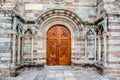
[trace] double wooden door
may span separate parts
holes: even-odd
[[[70,34],[69,30],[65,27],[60,25],[57,25],[53,27],[49,29],[49,30],[47,34],[47,65],[70,65],[71,61],[71,56],[70,45],[71,47],[70,40]]]

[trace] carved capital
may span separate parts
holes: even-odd
[[[104,31],[103,36],[109,36],[111,34],[109,32],[105,32]]]

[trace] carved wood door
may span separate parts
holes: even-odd
[[[68,29],[63,26],[59,25],[57,25],[55,26],[50,29],[49,30],[47,34],[48,38],[47,39],[47,65],[70,65],[71,61],[71,56],[70,45],[71,47],[70,40],[70,33]]]

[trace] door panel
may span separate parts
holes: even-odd
[[[68,30],[66,28],[62,27],[60,27],[59,31],[60,29],[60,38],[66,38],[70,37],[69,34]]]
[[[69,66],[70,62],[70,58],[69,60],[70,57],[70,54],[67,53],[71,53],[70,52],[69,48],[70,50],[69,43],[68,39],[61,39],[60,41],[59,54],[59,65],[64,65],[68,64]]]
[[[70,33],[68,29],[62,26],[58,25],[56,26],[55,26],[50,29],[49,30],[47,34],[48,38],[47,39],[47,65],[70,65],[70,60],[71,62],[70,57],[71,59],[70,46]]]
[[[57,39],[49,39],[48,42],[48,48],[49,46],[48,51],[48,57],[49,55],[48,60],[48,66],[49,64],[52,65],[56,65],[57,63],[57,51],[58,53],[57,48]]]

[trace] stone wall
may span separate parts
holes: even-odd
[[[5,10],[1,11],[0,9],[0,75],[3,76],[8,76],[9,74],[9,69],[11,61],[12,55],[11,57],[12,53],[12,37],[11,32],[12,24],[12,20],[11,13],[8,11],[3,11]]]
[[[119,5],[119,1],[112,0],[110,1],[104,0],[104,8],[108,14],[108,20],[107,24],[108,26],[107,30],[108,28],[107,45],[107,60],[108,66],[107,64],[108,68],[107,66],[108,69],[106,69],[106,72],[110,74],[119,74],[120,72],[120,64],[119,66],[120,62],[119,56],[120,48],[120,44],[119,46],[120,42],[119,44],[120,38],[119,40],[120,34],[119,36],[120,32],[120,28],[119,30],[120,23],[120,19],[119,10],[120,6]]]
[[[98,1],[96,0],[69,0],[71,1],[67,0],[63,0],[65,1],[59,4],[56,2],[54,1],[56,0],[47,0],[41,1],[43,0],[38,1],[38,0],[34,2],[33,0],[29,1],[27,0],[23,0],[25,1],[20,1],[18,2],[18,6],[15,7],[21,11],[16,11],[19,12],[18,14],[22,15],[25,19],[30,20],[36,20],[39,16],[39,15],[48,10],[55,9],[66,9],[74,12],[81,17],[82,20],[87,21],[93,21],[91,22],[95,21],[93,20],[95,16],[96,12],[96,8]],[[89,16],[93,16],[92,18]]]
[[[120,51],[120,27],[119,29],[120,25],[120,17],[116,17],[116,15],[110,15],[109,17],[108,24],[109,30],[108,28],[109,32],[109,35],[107,39],[108,39],[108,43],[107,41],[108,45],[107,44],[108,48],[108,62],[109,68],[112,69],[108,71],[112,74],[114,74],[118,73],[119,75],[120,71],[120,64],[119,66],[120,62],[120,53],[119,55]]]
[[[119,57],[120,49],[120,27],[119,29],[120,24],[119,3],[119,1],[111,0],[66,0],[62,3],[58,3],[53,0],[36,0],[36,2],[33,1],[35,0],[23,0],[25,1],[20,0],[17,2],[14,0],[11,2],[12,0],[9,1],[4,3],[0,6],[0,76],[9,76],[9,71],[11,67],[11,63],[13,68],[14,67],[19,66],[25,62],[29,62],[46,63],[46,40],[47,36],[46,35],[48,28],[49,28],[57,23],[61,23],[65,25],[70,29],[71,33],[71,54],[72,52],[71,59],[72,63],[79,64],[84,64],[85,62],[89,57],[89,53],[92,48],[91,52],[93,57],[97,64],[102,64],[106,73],[113,74],[119,74],[120,72],[120,55]],[[99,31],[103,28],[103,32],[99,34]],[[26,33],[27,30],[30,30],[30,33]],[[96,29],[98,27],[98,34],[96,30]],[[88,33],[90,29],[92,32]],[[55,17],[59,15],[59,18]],[[103,27],[101,28],[97,26],[101,26]],[[96,44],[95,42],[96,39]]]

